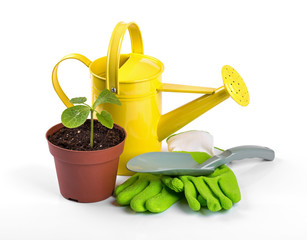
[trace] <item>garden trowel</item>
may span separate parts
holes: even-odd
[[[133,172],[143,172],[155,174],[172,175],[179,175],[204,176],[213,173],[216,168],[224,164],[230,163],[234,160],[240,160],[250,158],[259,158],[270,161],[274,159],[275,155],[274,151],[267,147],[248,145],[240,146],[228,149],[219,154],[212,157],[201,164],[198,164],[189,153],[175,152],[150,152],[139,155],[129,160],[126,165],[127,169]]]

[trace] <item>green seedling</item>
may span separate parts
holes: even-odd
[[[99,95],[95,102],[90,106],[86,104],[87,98],[85,97],[79,97],[70,99],[70,103],[75,104],[80,104],[75,106],[70,107],[63,111],[61,116],[61,120],[64,126],[68,128],[75,128],[81,126],[87,120],[89,113],[91,120],[91,126],[90,145],[93,149],[94,124],[94,112],[96,112],[96,116],[98,121],[104,126],[110,129],[114,128],[113,127],[113,119],[111,114],[105,110],[100,111],[102,112],[95,111],[99,104],[105,103],[109,103],[119,105],[121,105],[121,103],[117,97],[107,89],[104,89]]]

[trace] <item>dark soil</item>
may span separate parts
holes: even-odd
[[[81,126],[76,128],[72,128],[72,129],[64,127],[52,135],[48,136],[48,140],[55,145],[65,149],[81,151],[89,151],[100,150],[115,146],[124,140],[124,132],[117,128],[113,127],[113,129],[109,129],[100,124],[97,120],[94,120],[94,139],[93,148],[91,148],[90,143],[90,121],[89,119]]]

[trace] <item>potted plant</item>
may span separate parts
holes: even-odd
[[[124,143],[126,136],[125,130],[121,127],[113,123],[112,115],[104,110],[100,112],[95,111],[99,104],[106,103],[121,105],[119,99],[112,93],[105,88],[100,94],[92,106],[87,105],[85,97],[72,98],[70,102],[77,105],[65,109],[61,117],[62,123],[55,125],[47,131],[46,136],[50,152],[54,157],[57,175],[61,194],[67,199],[79,202],[96,202],[107,198],[112,195],[115,185],[119,158],[124,148]],[[95,112],[97,120],[93,117]],[[90,113],[90,119],[87,118]]]

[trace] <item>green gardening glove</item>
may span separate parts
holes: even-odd
[[[177,192],[184,192],[186,198],[191,209],[196,211],[200,210],[201,206],[207,206],[210,211],[218,211],[222,209],[230,209],[232,205],[240,200],[240,192],[236,178],[232,171],[225,165],[216,169],[215,172],[207,176],[201,176],[197,177],[189,176],[181,176],[177,178],[164,177],[163,180],[167,186]],[[194,130],[172,135],[167,138],[168,150],[171,152],[184,152],[189,153],[196,162],[200,164],[208,159],[212,156],[221,153],[222,150],[214,147],[213,141],[213,137],[209,132]]]
[[[163,177],[163,181],[168,187],[176,192],[183,192],[191,209],[195,211],[199,211],[201,207],[205,207],[207,206],[210,211],[218,211],[222,209],[230,209],[234,203],[240,202],[241,196],[239,187],[235,176],[233,172],[225,165],[223,165],[218,168],[211,174],[207,176],[201,176],[197,177],[191,176],[181,176],[177,178],[173,178],[168,176]]]
[[[115,193],[117,202],[121,205],[129,205],[134,211],[139,212],[143,212],[148,211],[156,213],[163,212],[183,197],[183,194],[170,190],[162,181],[162,175],[156,175],[144,173],[137,173],[131,177],[126,181],[117,187],[116,186]]]

